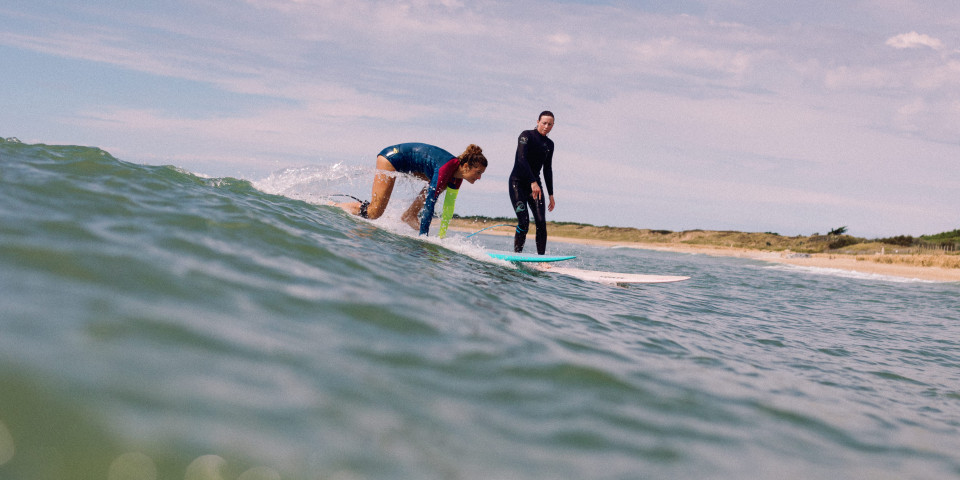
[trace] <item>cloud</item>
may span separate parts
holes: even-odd
[[[913,31],[913,32],[901,34],[888,39],[885,44],[894,48],[899,49],[916,48],[927,47],[935,50],[939,50],[943,48],[942,42],[935,38]]]
[[[531,128],[540,109],[556,111],[557,179],[560,218],[646,224],[650,210],[637,205],[637,220],[596,213],[596,195],[662,202],[663,226],[683,219],[710,228],[704,216],[670,206],[689,203],[729,205],[729,210],[765,208],[799,231],[807,230],[791,205],[809,210],[855,208],[884,225],[876,208],[894,212],[898,203],[914,209],[932,183],[948,190],[934,198],[954,198],[941,177],[927,173],[940,170],[957,154],[956,124],[960,114],[960,60],[938,39],[911,31],[881,43],[862,40],[873,31],[891,32],[888,22],[844,30],[837,18],[862,17],[860,10],[840,7],[828,17],[818,9],[774,7],[777,22],[740,2],[726,8],[680,14],[657,13],[628,2],[571,2],[545,9],[543,2],[423,0],[341,2],[336,0],[246,0],[229,5],[175,0],[178,9],[134,3],[108,7],[84,4],[15,15],[17,22],[0,29],[0,46],[80,61],[56,65],[84,65],[97,81],[81,83],[83,95],[48,107],[83,143],[92,142],[134,159],[153,155],[213,174],[232,165],[266,168],[314,162],[370,164],[370,156],[382,146],[402,141],[426,141],[457,152],[468,143],[480,144],[493,162],[484,182],[462,201],[491,197],[490,207],[478,202],[474,213],[497,215],[510,206],[500,199],[520,130]],[[942,21],[910,21],[918,31],[948,31],[949,14]],[[935,54],[895,55],[892,49],[930,48]],[[870,10],[880,19],[906,23],[901,15]],[[143,72],[148,75],[118,75],[117,71]],[[76,78],[77,71],[64,71],[63,78]],[[713,212],[718,219],[735,212]]]

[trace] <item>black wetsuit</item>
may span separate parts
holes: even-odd
[[[509,178],[509,189],[510,199],[518,219],[514,242],[514,252],[522,252],[529,224],[529,211],[533,212],[536,229],[536,242],[538,254],[543,255],[546,247],[547,235],[545,216],[545,203],[547,196],[553,194],[552,156],[554,149],[554,142],[536,130],[526,130],[519,135],[514,167]],[[532,197],[531,184],[535,182],[540,186],[543,193],[538,201]],[[546,192],[540,180],[541,168],[546,186]]]

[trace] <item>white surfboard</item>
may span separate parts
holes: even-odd
[[[543,266],[537,268],[545,272],[571,276],[582,280],[610,284],[630,284],[653,283],[666,283],[682,281],[691,278],[687,276],[671,276],[610,272],[594,270],[589,270],[565,267]]]

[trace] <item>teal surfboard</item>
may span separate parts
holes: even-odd
[[[514,262],[534,262],[538,263],[547,262],[555,262],[573,259],[577,257],[572,255],[560,256],[541,255],[491,251],[486,253],[493,258]]]

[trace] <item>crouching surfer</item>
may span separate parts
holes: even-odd
[[[349,213],[371,219],[377,219],[382,215],[389,202],[396,178],[396,172],[410,174],[428,183],[400,218],[418,231],[420,235],[427,235],[440,193],[447,189],[444,201],[441,226],[437,236],[444,237],[451,218],[459,188],[464,180],[472,184],[481,178],[488,164],[479,146],[472,144],[458,157],[438,147],[422,143],[404,143],[384,148],[377,156],[376,171],[370,201],[341,203],[337,205]]]

